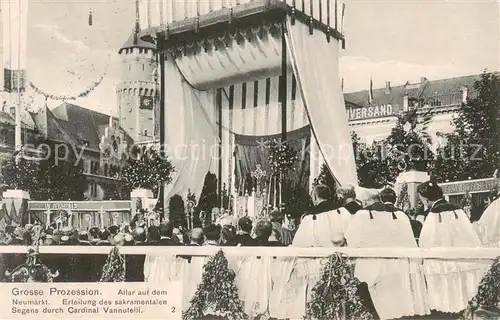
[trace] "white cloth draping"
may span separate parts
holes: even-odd
[[[480,281],[491,264],[489,260],[469,262],[455,261],[441,261],[433,259],[424,259],[423,270],[427,283],[428,299],[430,308],[445,312],[459,312],[467,308],[468,302],[476,293]],[[427,216],[422,228],[419,243],[421,248],[444,247],[481,247],[480,239],[462,208],[453,211],[431,212]]]
[[[367,283],[371,297],[380,319],[390,319],[413,315],[424,315],[430,312],[427,303],[425,281],[420,271],[421,259],[356,259],[355,276],[361,281]],[[395,220],[391,212],[383,211],[371,211],[372,219],[368,210],[360,210],[352,218],[346,236],[348,246],[360,248],[367,247],[400,247],[417,248],[416,244],[408,217],[402,212],[394,212]]]
[[[487,208],[482,215],[480,219],[476,224],[477,230],[480,238],[484,246],[500,247],[500,198],[492,202]]]
[[[292,25],[290,17],[287,17],[287,44],[294,70],[308,116],[319,145],[321,152],[334,176],[341,185],[357,185],[357,176],[353,149],[346,115],[343,95],[339,79],[339,42],[333,39],[328,43],[324,33],[316,31],[313,35],[309,35],[309,26],[297,21]]]
[[[222,87],[238,83],[279,75],[281,72],[281,36],[272,36],[264,25],[262,28],[264,36],[261,38],[256,35],[257,30],[246,30],[252,36],[252,41],[244,40],[239,43],[235,40],[230,41],[228,46],[214,44],[214,47],[203,53],[191,53],[179,55],[176,61],[182,73],[190,84],[196,88],[202,90],[210,88]]]
[[[168,56],[165,62],[165,123],[167,152],[175,169],[172,183],[167,185],[165,194],[166,200],[175,194],[186,196],[189,188],[199,199],[205,176],[208,171],[215,171],[213,166],[218,155],[217,135],[215,125],[215,99],[214,90],[201,91],[191,87],[183,78],[172,58]]]
[[[351,214],[344,208],[340,208],[334,210],[314,215],[308,215],[303,218],[298,229],[297,230],[292,243],[292,246],[297,247],[334,247],[338,245],[344,237],[344,234],[348,228],[351,218]]]

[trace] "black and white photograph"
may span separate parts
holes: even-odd
[[[500,0],[0,0],[0,249],[0,319],[160,319],[339,320],[440,319],[461,320],[500,319]]]

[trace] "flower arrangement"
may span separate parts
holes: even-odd
[[[274,140],[270,147],[270,150],[268,159],[271,169],[275,173],[282,173],[288,170],[293,170],[295,163],[298,159],[296,150],[292,148],[285,142]]]
[[[110,252],[107,258],[106,263],[103,268],[101,277],[100,282],[125,282],[125,261],[124,257],[120,255],[118,247],[114,247]]]
[[[239,297],[237,288],[234,281],[235,277],[235,273],[229,268],[227,260],[222,250],[219,250],[215,256],[203,266],[202,280],[190,302],[190,306],[187,311],[183,312],[182,317],[183,320],[212,318],[219,317],[224,319],[233,320],[246,319],[248,318],[244,311],[243,304]]]
[[[322,271],[322,276],[312,290],[312,295],[310,300],[306,305],[306,314],[304,319],[361,319],[365,320],[374,319],[373,315],[366,308],[358,294],[358,287],[361,283],[354,275],[354,265],[347,257],[337,253],[330,256]]]
[[[490,269],[481,281],[476,295],[471,300],[469,303],[469,307],[465,313],[465,319],[472,319],[480,313],[491,313],[495,314],[490,319],[497,319],[500,314],[500,257],[497,257]]]

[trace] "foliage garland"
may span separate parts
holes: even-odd
[[[276,173],[283,173],[289,170],[294,170],[294,164],[298,159],[296,151],[292,148],[285,142],[274,140],[270,147],[269,155],[268,160],[272,171]]]
[[[75,95],[55,95],[48,93],[37,86],[34,83],[30,82],[29,85],[35,93],[43,96],[47,99],[65,101],[70,101],[75,100],[79,98],[86,98],[101,84],[108,72],[109,62],[108,62],[102,75],[88,87],[83,91]]]
[[[354,277],[354,264],[345,256],[337,253],[330,256],[322,271],[322,275],[320,279],[313,288],[310,301],[306,305],[306,310],[305,319],[357,319],[366,320],[375,319],[364,305],[357,292],[360,281]]]
[[[472,319],[474,312],[478,311],[478,309],[497,311],[498,314],[500,303],[500,257],[497,257],[494,261],[491,267],[481,281],[476,295],[473,297],[469,303],[469,307],[466,313],[466,318]]]
[[[125,259],[121,256],[119,252],[118,247],[114,247],[110,252],[107,258],[105,265],[103,266],[102,273],[100,280],[100,282],[125,282]]]
[[[198,319],[202,319],[210,315],[218,317],[222,317],[229,320],[247,319],[248,317],[244,311],[243,304],[238,295],[238,290],[234,282],[235,274],[228,266],[228,262],[222,250],[219,250],[215,256],[204,265],[203,269],[202,280],[190,302],[190,308],[182,314],[183,320]]]

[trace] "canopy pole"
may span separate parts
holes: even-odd
[[[218,164],[218,184],[219,204],[219,208],[223,208],[222,181],[222,172],[223,168],[222,157],[222,89],[218,88],[216,91],[216,107],[218,114],[218,134],[219,138],[218,147],[218,157],[219,155]]]
[[[282,46],[281,69],[281,74],[279,78],[279,101],[281,104],[281,139],[283,142],[287,140],[287,79],[287,57],[286,34],[286,21],[284,21],[282,25]]]
[[[163,42],[159,36],[157,47],[159,56],[160,78],[159,80],[160,84],[160,126],[160,150],[166,152],[165,143],[166,138],[165,136],[166,118],[165,120],[166,107],[165,103],[166,99],[165,76],[165,55],[163,51]],[[160,221],[165,221],[165,204],[166,202],[164,198],[166,196],[164,195],[165,187],[163,183],[159,188],[159,193],[158,197],[161,202]]]

